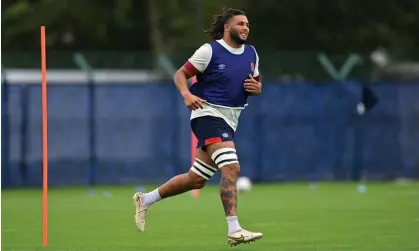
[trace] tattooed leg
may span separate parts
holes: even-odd
[[[244,229],[240,226],[237,215],[237,195],[236,184],[240,171],[240,167],[233,141],[232,142],[213,143],[206,148],[211,155],[211,159],[221,172],[221,177],[219,189],[220,191],[220,196],[224,209],[228,226],[228,239],[227,241],[230,246],[235,246],[244,243],[249,243],[262,238],[263,234],[256,232],[251,232]]]
[[[239,171],[239,164],[233,164],[224,167],[220,170],[222,171],[220,183],[220,195],[226,216],[237,216],[237,204],[236,183]]]
[[[240,167],[234,144],[233,142],[223,142],[208,146],[208,150],[210,151],[211,157],[214,163],[218,167],[221,172],[220,189],[220,195],[224,208],[226,216],[236,216],[237,210],[236,182],[240,171]]]

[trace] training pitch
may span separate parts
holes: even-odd
[[[295,251],[419,251],[419,183],[398,184],[394,183],[367,183],[367,189],[357,190],[357,184],[347,183],[320,183],[316,186],[300,183],[291,184],[256,185],[251,192],[239,196],[239,219],[242,226],[251,231],[261,231],[264,235],[262,239],[254,243],[231,248],[226,244],[227,228],[224,214],[216,186],[205,187],[197,198],[192,198],[189,193],[159,202],[150,209],[147,219],[146,232],[142,233],[137,231],[134,222],[134,209],[131,198],[135,190],[134,187],[97,187],[94,192],[88,192],[86,188],[71,188],[59,189],[49,188],[49,242],[47,247],[42,247],[42,190],[2,190],[2,251],[32,251],[36,250],[55,251],[179,251],[187,250],[218,251],[222,250]]]

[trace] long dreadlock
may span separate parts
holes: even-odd
[[[244,11],[238,9],[234,9],[231,8],[227,9],[223,9],[223,13],[218,15],[214,15],[212,23],[210,29],[203,31],[207,33],[212,40],[218,40],[222,38],[223,38],[224,30],[224,25],[231,17],[239,15],[246,15]]]

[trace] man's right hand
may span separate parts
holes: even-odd
[[[189,108],[187,109],[193,110],[202,109],[203,107],[202,103],[206,101],[194,95],[189,92],[181,95],[183,96],[185,105]]]

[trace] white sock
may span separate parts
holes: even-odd
[[[148,207],[157,202],[161,200],[160,193],[159,195],[158,189],[156,189],[148,193],[144,194],[143,199],[144,204]]]
[[[237,231],[237,230],[241,229],[241,228],[238,221],[238,217],[236,216],[229,216],[227,217],[228,229],[228,233],[232,233]]]

